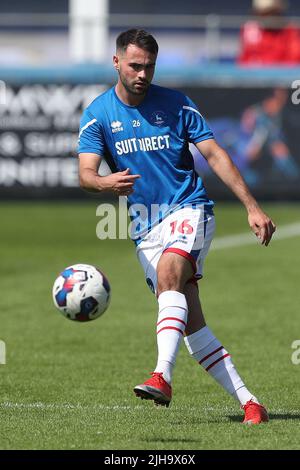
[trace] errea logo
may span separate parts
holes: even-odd
[[[112,121],[111,124],[112,133],[114,133],[119,132],[124,130],[122,126],[122,122],[118,121]]]

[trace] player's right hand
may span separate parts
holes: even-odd
[[[140,175],[137,174],[133,175],[130,174],[130,169],[128,168],[125,170],[120,172],[114,173],[102,178],[102,182],[104,185],[103,189],[106,190],[111,191],[115,194],[119,196],[129,196],[134,190],[134,183],[136,179],[140,178]],[[105,182],[104,180],[105,177]]]

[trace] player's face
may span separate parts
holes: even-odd
[[[155,64],[157,55],[149,52],[134,45],[130,44],[127,48],[126,51],[114,57],[114,64],[119,73],[119,77],[122,84],[128,93],[136,95],[144,95],[147,91],[152,81],[155,69]]]

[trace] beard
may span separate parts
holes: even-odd
[[[120,80],[127,92],[136,95],[145,95],[148,90],[150,83],[146,81],[141,81],[129,83],[125,77],[124,74],[123,76],[119,70],[119,74]],[[135,85],[140,84],[141,86],[136,87],[138,86]]]

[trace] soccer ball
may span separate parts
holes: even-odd
[[[103,314],[109,305],[111,289],[108,280],[100,270],[93,266],[85,264],[75,264],[64,269],[56,279],[53,286],[53,300],[55,305],[64,316],[71,320],[82,322],[93,320],[97,318]]]

